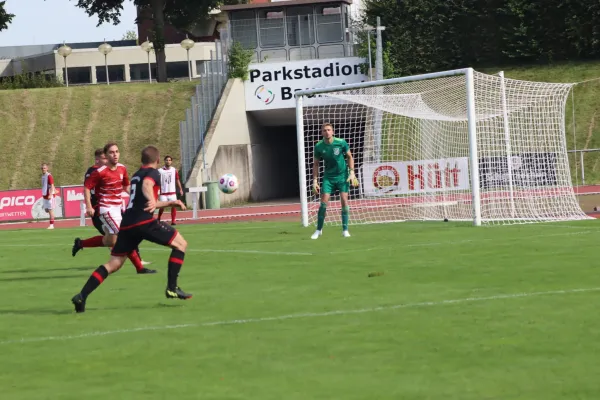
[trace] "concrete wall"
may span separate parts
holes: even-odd
[[[221,176],[227,173],[232,173],[238,178],[239,184],[239,189],[232,194],[228,194],[220,193],[220,201],[221,205],[228,205],[232,203],[240,203],[247,202],[251,197],[251,189],[253,180],[252,161],[253,154],[250,145],[246,144],[238,145],[220,145],[211,167],[211,173],[214,177],[215,182]]]
[[[212,120],[205,138],[205,152],[207,170],[202,169],[204,162],[202,153],[198,154],[190,177],[186,183],[186,187],[201,187],[206,178],[215,181],[224,173],[233,171],[224,171],[226,159],[232,160],[227,152],[223,153],[216,159],[221,146],[247,145],[247,158],[251,160],[250,139],[250,130],[245,109],[245,95],[243,82],[239,79],[230,79],[227,83]],[[245,193],[246,198],[242,199],[239,194],[235,197],[229,196],[222,198],[222,205],[226,205],[232,201],[249,200],[252,176],[248,176],[248,181],[242,182],[246,175],[237,175],[241,185],[249,185],[248,190],[240,191],[240,193]],[[247,162],[243,161],[239,164],[231,160],[235,168]],[[191,204],[191,198],[187,198],[188,203]],[[213,162],[215,167],[213,171]]]

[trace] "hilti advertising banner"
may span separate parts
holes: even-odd
[[[365,163],[362,168],[362,179],[364,196],[387,196],[423,193],[433,193],[442,191],[465,190],[470,188],[469,175],[469,162],[467,157],[397,162],[377,163]]]
[[[43,204],[43,199],[41,189],[27,189],[23,190],[18,190],[0,191],[0,222],[21,220],[44,219],[49,218],[49,214],[44,211]],[[59,194],[55,198],[55,217],[59,218],[63,216],[62,201],[59,190]]]
[[[81,213],[81,202],[84,201],[84,186],[72,186],[70,187],[61,187],[63,195],[64,203],[64,214],[65,218],[76,218],[80,217]],[[123,191],[122,196],[124,203],[124,207],[128,206],[129,198],[129,194]]]

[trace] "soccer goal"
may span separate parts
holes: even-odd
[[[473,225],[544,222],[589,219],[578,203],[572,185],[565,134],[565,105],[573,84],[531,82],[504,78],[504,74],[489,75],[468,68],[435,73],[296,92],[296,115],[302,222],[304,226],[315,224],[320,198],[311,191],[313,152],[314,145],[321,139],[321,125],[326,122],[333,124],[335,135],[346,140],[355,159],[355,170],[361,185],[350,190],[350,224],[362,224],[414,220],[428,220],[473,221]],[[326,225],[339,225],[339,197],[332,197],[328,209]]]

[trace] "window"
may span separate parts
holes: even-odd
[[[316,20],[317,34],[317,39],[319,43],[343,42],[343,35],[342,12],[341,6],[321,6],[317,8]]]
[[[265,48],[272,47],[283,47],[285,43],[284,18],[284,14],[282,10],[261,10],[259,16],[260,46]]]
[[[125,82],[125,74],[124,65],[108,65],[108,74],[110,82]],[[98,83],[106,83],[107,79],[106,78],[106,70],[105,66],[96,66],[96,75]],[[69,77],[70,75],[70,68],[69,70]]]
[[[166,62],[167,72],[167,78],[171,79],[178,78],[188,78],[188,65],[186,61],[180,62]],[[191,64],[190,67],[191,69]]]
[[[314,17],[312,7],[291,7],[286,12],[287,37],[289,46],[297,46],[310,45],[314,44]]]
[[[69,67],[68,70],[69,84],[87,84],[91,83],[91,67]],[[63,80],[65,77],[65,70],[63,67]]]
[[[130,81],[145,81],[149,80],[149,72],[147,62],[142,64],[130,64]],[[152,79],[156,81],[157,71],[156,63],[151,63],[150,67],[151,69]]]
[[[245,48],[250,49],[254,49],[258,46],[256,26],[256,19],[254,11],[242,11],[232,13],[230,23],[232,40],[240,43]]]

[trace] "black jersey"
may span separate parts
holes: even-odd
[[[84,187],[86,182],[94,171],[98,169],[99,167],[95,165],[94,165],[87,169],[84,179]],[[91,203],[94,208],[96,208],[98,200],[95,194],[95,190],[93,188],[91,191],[90,189],[91,195]]]
[[[158,193],[160,189],[161,177],[158,170],[150,167],[142,167],[133,175],[130,181],[130,194],[129,203],[123,217],[121,224],[121,230],[134,226],[153,221],[153,214],[144,210],[147,206],[148,199],[145,196],[142,189],[144,181],[151,180],[153,185],[153,193],[155,201],[158,197]]]

